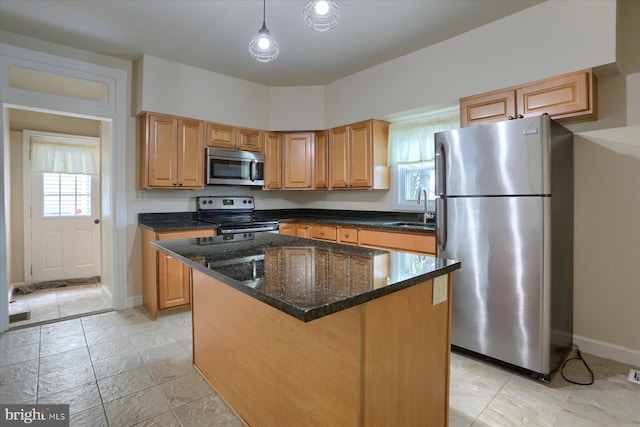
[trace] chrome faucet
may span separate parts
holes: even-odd
[[[433,219],[433,213],[427,211],[427,191],[425,187],[422,187],[419,192],[417,203],[420,204],[424,193],[424,197],[423,201],[424,205],[423,219],[423,223],[426,224],[428,218],[429,219]]]

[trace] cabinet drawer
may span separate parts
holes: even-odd
[[[414,233],[404,233],[390,232],[371,230],[360,230],[359,237],[360,246],[363,246],[412,252],[434,255],[436,254],[435,236],[433,235]]]
[[[358,243],[358,229],[354,228],[344,227],[339,227],[337,234],[337,241],[340,243],[352,244],[357,245]]]
[[[337,229],[335,226],[317,225],[312,225],[312,238],[317,239],[325,240],[336,241],[337,237]]]

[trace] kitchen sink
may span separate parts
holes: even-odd
[[[415,222],[387,222],[382,225],[389,226],[406,229],[423,230],[431,231],[435,230],[435,223],[431,223]]]

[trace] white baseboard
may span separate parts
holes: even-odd
[[[142,295],[138,295],[140,296],[129,297],[127,301],[127,307],[125,308],[131,308],[144,305],[143,304],[143,299]]]
[[[640,351],[633,349],[581,336],[577,335],[573,335],[573,341],[580,349],[583,352],[636,367],[640,367]]]
[[[113,307],[113,303],[112,294],[110,290],[109,290],[103,283],[101,287],[101,291],[103,298],[104,298],[111,303],[112,308]]]

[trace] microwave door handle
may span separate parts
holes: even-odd
[[[250,179],[251,181],[255,181],[256,177],[256,162],[255,160],[251,160],[250,165]]]

